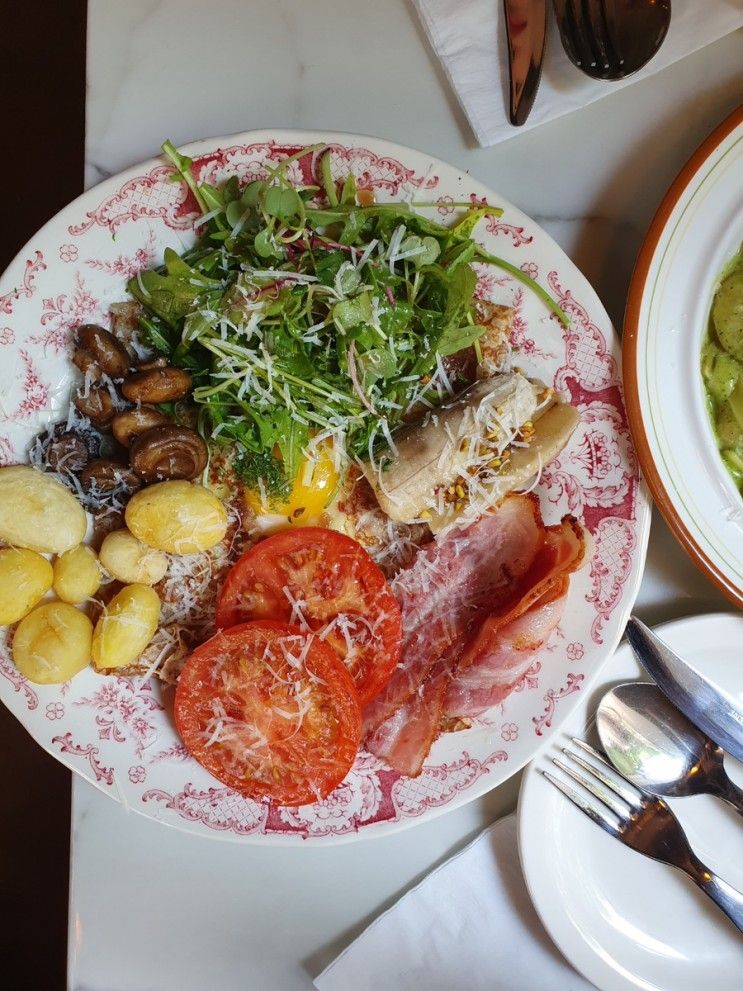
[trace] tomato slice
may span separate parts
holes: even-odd
[[[175,724],[187,749],[214,777],[252,799],[270,799],[280,805],[298,806],[324,798],[341,782],[353,765],[361,739],[361,712],[352,679],[335,652],[315,634],[287,624],[263,621],[238,625],[218,633],[191,654],[180,675],[175,698]]]
[[[230,570],[217,600],[216,621],[218,628],[228,628],[237,623],[268,618],[293,623],[315,631],[335,649],[352,675],[362,705],[374,698],[388,681],[398,662],[401,648],[402,628],[400,608],[383,574],[360,544],[351,538],[335,531],[314,527],[299,527],[270,536],[247,551]]]

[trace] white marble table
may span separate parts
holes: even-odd
[[[89,0],[87,182],[152,155],[167,135],[176,142],[265,126],[296,126],[371,133],[425,149],[471,172],[537,219],[590,277],[618,326],[632,264],[644,231],[666,187],[697,144],[743,97],[743,31],[724,39],[671,68],[571,116],[485,151],[475,147],[459,108],[426,44],[411,8],[402,0],[378,0],[373,6],[354,0],[145,0]],[[172,831],[125,811],[87,785],[74,784],[69,961],[69,987],[75,991],[259,991],[300,991],[376,914],[485,825],[514,807],[519,781],[515,778],[479,800],[416,828],[381,840],[329,848],[283,849],[214,842]],[[650,622],[729,607],[688,561],[660,520],[655,519],[638,613]]]

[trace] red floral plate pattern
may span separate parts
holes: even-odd
[[[388,833],[457,807],[498,785],[522,767],[573,708],[618,643],[640,582],[649,528],[649,507],[628,430],[621,390],[617,340],[606,313],[588,282],[554,242],[525,215],[464,173],[422,153],[368,137],[288,131],[248,133],[189,146],[200,177],[218,181],[236,174],[242,183],[264,175],[268,166],[309,144],[326,141],[333,149],[333,170],[339,178],[352,171],[361,185],[373,187],[380,199],[426,200],[431,215],[445,219],[454,213],[454,201],[488,202],[503,207],[503,216],[482,221],[476,233],[484,245],[546,285],[572,319],[566,332],[537,299],[506,273],[482,266],[477,293],[516,308],[513,338],[519,365],[569,395],[582,419],[568,447],[544,471],[538,491],[547,523],[570,511],[581,519],[594,538],[590,563],[572,579],[565,619],[514,693],[470,730],[446,735],[436,742],[420,777],[406,780],[363,752],[345,781],[324,801],[293,810],[247,800],[219,784],[189,756],[178,739],[170,714],[171,696],[157,685],[85,671],[63,686],[30,685],[14,668],[5,641],[0,646],[0,698],[48,752],[131,810],[191,832],[249,842],[334,842]],[[192,241],[195,216],[181,184],[170,182],[171,168],[154,160],[102,183],[68,206],[31,240],[0,280],[0,463],[20,462],[30,438],[65,408],[74,376],[68,352],[73,329],[83,321],[106,321],[109,304],[124,298],[126,279],[159,259],[167,245],[180,250]],[[291,166],[296,180],[310,180],[314,164],[309,154]]]

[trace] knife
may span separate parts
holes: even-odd
[[[546,36],[547,0],[504,0],[509,59],[510,93],[510,121],[515,127],[524,124],[534,103],[540,79]]]
[[[627,624],[626,635],[635,655],[671,702],[699,729],[732,756],[743,761],[743,704],[728,693],[714,685],[670,649],[658,636],[636,617],[631,617]]]

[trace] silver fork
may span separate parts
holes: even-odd
[[[743,933],[743,895],[704,865],[694,853],[678,820],[664,801],[635,787],[610,766],[597,751],[583,741],[573,738],[572,745],[592,757],[591,762],[574,749],[562,748],[567,760],[553,757],[553,764],[597,799],[597,803],[590,801],[567,783],[546,770],[541,773],[593,821],[630,848],[656,860],[676,867],[688,875],[697,885],[731,920]]]

